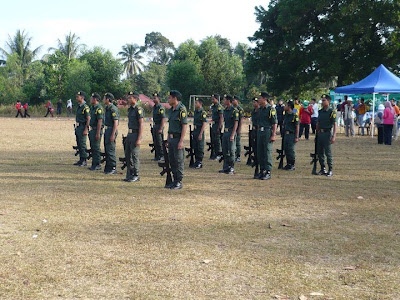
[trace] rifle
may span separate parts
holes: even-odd
[[[245,151],[246,149],[245,156],[245,157],[249,156],[248,157],[246,165],[252,166],[252,158],[251,158],[254,151],[254,149],[252,143],[253,138],[252,135],[253,130],[252,130],[250,125],[249,124],[249,129],[248,138],[249,136],[248,146],[244,146]]]
[[[212,158],[215,151],[214,146],[214,141],[212,131],[212,126],[210,122],[209,126],[210,132],[210,142],[208,142],[206,143],[208,147],[207,151],[211,151],[210,158]]]
[[[123,163],[122,164],[121,169],[124,170],[127,166],[127,162],[126,157],[121,158],[120,156],[119,161]],[[125,154],[126,142],[126,136],[122,135],[122,140],[124,152]]]
[[[284,144],[285,132],[284,130],[282,136],[281,149],[276,149],[277,154],[278,152],[277,160],[280,160],[279,163],[278,169],[283,169],[284,157],[286,156],[284,152]]]
[[[167,147],[168,141],[166,140],[163,141],[163,146],[164,162],[158,162],[159,167],[162,167],[163,169],[160,173],[161,177],[162,176],[165,174],[167,174],[166,178],[166,182],[165,187],[166,189],[172,182],[172,174],[171,176],[172,171],[169,160]]]
[[[155,148],[154,135],[154,128],[152,124],[150,124],[150,130],[153,141],[154,142],[149,144],[149,145],[151,148],[151,153],[155,152]],[[155,153],[155,158],[157,158],[156,155]]]
[[[189,167],[193,167],[195,165],[194,163],[194,159],[195,153],[194,155],[193,138],[193,134],[192,127],[193,126],[189,125],[190,137],[190,148],[185,148],[185,149],[188,153],[186,157],[187,158],[191,157],[190,158],[190,160]]]
[[[310,153],[310,156],[312,159],[310,163],[311,164],[313,164],[312,175],[317,175],[317,171],[318,153],[318,130],[316,133],[314,143],[315,141],[315,148],[314,153]]]
[[[253,150],[252,153],[253,153],[251,157],[252,162],[251,166],[252,168],[254,167],[255,169],[254,174],[254,178],[258,178],[257,177],[259,173],[259,165],[257,151],[257,134],[255,134],[253,139],[251,140],[255,143],[252,146]]]

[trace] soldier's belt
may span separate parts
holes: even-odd
[[[168,136],[168,138],[172,139],[176,138],[180,138],[181,137],[181,133],[169,133]]]
[[[265,130],[269,130],[272,128],[270,127],[259,127],[258,130],[262,132],[267,131]]]
[[[331,132],[331,129],[320,129],[320,132]]]
[[[254,130],[258,130],[259,126],[257,125],[253,125],[252,128]]]
[[[285,134],[294,134],[294,132],[289,131],[285,131]]]
[[[137,133],[140,131],[137,129],[128,129],[128,133]]]
[[[225,127],[224,132],[229,132],[233,130],[233,128],[226,128]]]
[[[77,127],[82,126],[86,126],[86,123],[76,123],[76,125]]]

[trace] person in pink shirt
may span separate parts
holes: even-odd
[[[394,122],[395,115],[395,111],[390,102],[386,100],[385,105],[385,109],[383,115],[384,136],[384,144],[387,145],[391,145],[392,139],[392,134]]]
[[[313,113],[313,108],[310,104],[309,106],[309,101],[305,100],[302,106],[301,106],[299,115],[300,119],[300,128],[299,137],[300,139],[303,133],[303,130],[305,130],[305,139],[308,140],[309,138],[309,133],[311,121],[311,116]]]

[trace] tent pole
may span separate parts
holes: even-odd
[[[371,136],[372,138],[374,137],[375,123],[374,125],[375,117],[375,95],[377,94],[373,93],[373,105],[372,120],[372,125]]]

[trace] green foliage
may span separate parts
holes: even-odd
[[[68,69],[66,74],[66,78],[64,86],[64,91],[60,98],[65,100],[66,99],[74,99],[78,91],[84,91],[89,95],[93,91],[92,88],[93,81],[92,78],[93,70],[87,61],[83,60],[84,61],[78,60],[73,60],[68,64]]]
[[[141,61],[143,58],[141,54],[141,50],[139,46],[136,44],[127,44],[122,47],[122,51],[121,51],[117,54],[123,58],[120,59],[123,64],[124,70],[126,73],[127,77],[131,77],[140,73],[141,72],[144,65]]]
[[[100,47],[96,47],[92,50],[87,51],[78,59],[81,61],[86,61],[91,68],[91,76],[92,82],[91,87],[91,91],[101,93],[109,92],[114,93],[119,90],[120,78],[123,72],[123,67],[121,63],[118,59],[114,58],[110,51],[106,51]]]
[[[44,92],[45,88],[45,79],[44,70],[45,66],[39,61],[35,61],[31,63],[28,69],[28,77],[25,81],[22,89],[25,96],[30,105],[38,104],[42,102],[43,100],[42,96]]]
[[[330,1],[326,0],[307,0],[303,1],[289,0],[271,1],[267,10],[261,6],[256,8],[257,20],[260,24],[260,28],[251,39],[257,45],[251,52],[252,67],[259,72],[264,71],[268,74],[267,79],[268,88],[276,94],[288,91],[294,95],[323,85],[326,89],[331,86],[351,83],[367,75],[380,64],[394,65],[398,63],[393,51],[399,50],[394,47],[388,47],[399,25],[399,1],[357,0]]]
[[[201,71],[200,67],[195,61],[189,60],[184,60],[180,61],[176,60],[170,65],[168,69],[168,85],[172,88],[170,89],[175,89],[181,92],[183,97],[183,101],[185,105],[188,105],[190,94],[199,94],[203,93],[204,81],[204,77]]]
[[[85,46],[84,44],[79,44],[80,37],[78,37],[75,33],[69,32],[69,34],[65,35],[65,42],[62,42],[59,38],[57,41],[58,47],[56,48],[49,48],[48,52],[49,51],[54,51],[59,50],[62,54],[66,56],[69,62],[72,59],[77,58],[79,53]]]
[[[46,91],[44,96],[53,99],[63,98],[65,94],[65,88],[67,77],[69,70],[69,62],[67,57],[58,50],[56,50],[54,54],[48,55],[45,62],[44,61],[45,89]]]
[[[162,94],[166,94],[167,90],[166,82],[167,70],[167,66],[157,64],[153,62],[149,64],[143,72],[133,77],[131,81],[132,89],[137,91],[146,95],[151,95],[156,92]]]
[[[169,39],[165,37],[159,32],[152,32],[145,35],[145,45],[141,49],[142,52],[145,52],[152,62],[164,65],[168,64],[173,56],[173,52],[175,49],[174,45]]]
[[[16,53],[7,56],[6,66],[0,68],[0,103],[5,104],[10,104],[22,99],[26,97],[22,89],[23,85],[23,80],[24,76],[23,71],[18,54]]]

